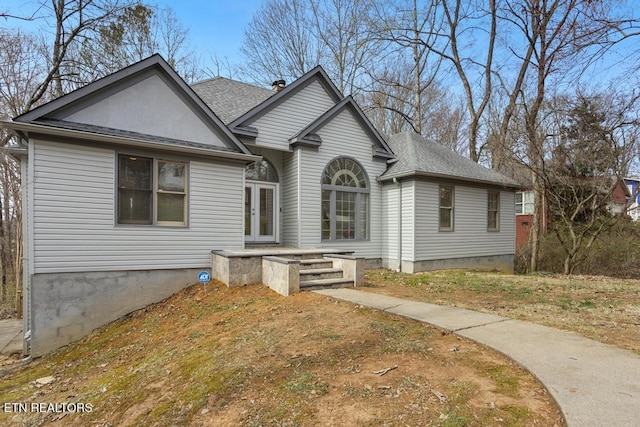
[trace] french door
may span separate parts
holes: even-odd
[[[278,215],[277,190],[278,183],[246,182],[245,187],[245,242],[277,242],[277,237]]]

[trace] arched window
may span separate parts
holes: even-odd
[[[277,172],[271,163],[264,159],[258,161],[248,165],[245,170],[245,179],[255,181],[271,182],[278,183],[278,177]]]
[[[364,240],[368,238],[369,197],[369,185],[366,173],[360,164],[353,159],[343,157],[332,160],[326,167],[322,175],[322,240]]]

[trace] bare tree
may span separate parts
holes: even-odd
[[[48,24],[55,29],[51,39],[47,67],[49,71],[33,95],[26,109],[30,108],[41,100],[50,89],[53,97],[57,97],[76,87],[64,87],[68,83],[76,83],[72,75],[65,73],[65,67],[68,62],[73,62],[74,58],[69,57],[68,52],[72,46],[96,31],[98,27],[114,17],[128,5],[127,0],[53,0],[49,2],[42,0],[41,10]]]
[[[221,76],[226,78],[233,79],[240,74],[240,70],[238,66],[231,63],[228,57],[224,56],[220,57],[214,49],[210,49],[209,52],[209,62],[211,65],[206,67],[204,72],[206,76],[211,77]]]
[[[420,133],[431,141],[437,142],[459,153],[465,151],[467,147],[462,138],[465,129],[466,121],[462,100],[451,96],[446,86],[435,80],[430,81],[421,88],[419,97],[414,97],[414,72],[412,64],[404,62],[404,57],[390,56],[390,60],[383,63],[384,67],[375,78],[371,86],[361,93],[358,100],[374,125],[384,133],[392,134],[408,130]],[[418,106],[414,102],[421,102]]]
[[[544,185],[546,197],[548,201],[552,228],[564,253],[564,274],[572,274],[585,259],[589,251],[602,232],[610,228],[625,213],[626,199],[615,203],[613,193],[628,170],[628,163],[637,143],[640,130],[634,111],[638,96],[585,96],[580,94],[575,98],[557,98],[551,108],[551,119],[547,121],[554,135],[548,142],[551,154],[539,159],[541,167],[537,170]]]
[[[43,77],[45,72],[41,62],[42,47],[34,37],[19,31],[0,30],[0,120],[7,120],[23,112]],[[10,141],[10,136],[4,129],[0,129],[0,301],[6,302],[8,295],[8,288],[11,283],[17,284],[21,275],[22,260],[20,243],[21,213],[19,166],[5,151]]]
[[[417,133],[422,133],[428,120],[426,108],[429,108],[424,95],[435,93],[430,86],[436,86],[442,59],[430,51],[427,46],[435,44],[439,27],[441,23],[436,11],[437,2],[427,2],[423,5],[414,0],[391,3],[377,2],[376,12],[372,18],[371,30],[379,40],[386,43],[387,61],[382,61],[382,65],[371,71],[374,83],[372,88],[377,92],[384,92],[386,86],[390,96],[384,97],[393,102],[386,104],[375,103],[377,108],[387,108],[389,114],[399,116],[393,119],[404,123],[401,128],[408,126]]]
[[[98,27],[95,35],[85,38],[81,44],[76,44],[71,56],[76,59],[73,63],[69,62],[67,69],[75,71],[67,73],[77,77],[78,84],[82,84],[116,71],[155,53],[160,53],[175,70],[188,82],[201,78],[204,74],[200,68],[199,57],[188,44],[188,31],[179,23],[172,8],[157,8],[139,4],[125,8],[111,19]]]
[[[321,43],[313,33],[311,29],[313,22],[308,1],[299,0],[268,0],[256,13],[245,30],[245,40],[240,50],[244,55],[246,59],[248,77],[257,82],[268,84],[277,79],[292,81],[319,64],[324,52]]]
[[[366,75],[365,70],[372,68],[372,63],[380,45],[379,40],[372,35],[367,17],[373,6],[373,0],[310,0],[311,16],[313,20],[313,33],[322,44],[324,54],[320,61],[331,76],[341,92],[356,95],[363,85],[363,80]]]
[[[544,130],[540,128],[542,107],[548,95],[547,90],[551,77],[565,74],[574,67],[584,66],[598,51],[592,48],[606,42],[618,32],[617,22],[610,18],[611,9],[602,3],[583,0],[554,0],[536,1],[523,0],[516,2],[505,2],[504,7],[500,10],[501,18],[520,34],[526,42],[525,54],[521,57],[515,53],[521,64],[514,84],[507,91],[509,98],[501,124],[498,141],[501,146],[507,146],[508,127],[516,109],[518,99],[524,109],[524,119],[527,149],[535,201],[532,229],[530,267],[532,271],[537,270],[539,252],[541,209],[544,190],[539,171],[542,166],[541,161],[545,154],[544,142],[546,138]]]

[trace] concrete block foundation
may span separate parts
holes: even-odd
[[[173,270],[119,271],[72,273],[56,273],[36,274],[31,277],[31,336],[28,348],[32,356],[38,356],[75,341],[85,336],[98,327],[117,319],[131,312],[164,299],[186,287],[197,282],[198,272],[204,269],[181,269]]]
[[[426,260],[412,261],[402,260],[402,272],[411,273],[433,270],[447,269],[494,270],[512,274],[514,270],[514,254],[508,254],[506,255],[500,255],[459,258],[442,259],[438,260]]]

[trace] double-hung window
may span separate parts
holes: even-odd
[[[454,187],[447,185],[440,185],[439,190],[439,231],[453,231],[454,227]]]
[[[488,231],[499,231],[499,218],[500,192],[487,192],[487,227]]]
[[[181,226],[186,225],[187,209],[187,185],[188,163],[127,155],[118,155],[117,224],[135,224]]]
[[[517,192],[515,196],[515,210],[516,214],[533,214],[534,208],[534,195],[533,191],[526,191],[524,192]]]

